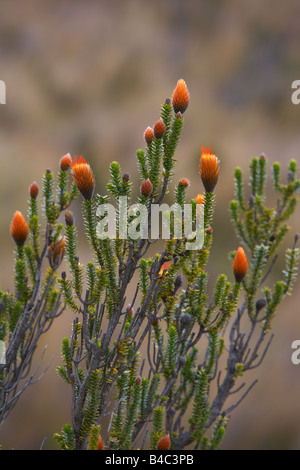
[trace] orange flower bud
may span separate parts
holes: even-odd
[[[160,450],[169,450],[171,445],[169,433],[158,440],[157,445],[157,449]]]
[[[166,127],[164,122],[162,118],[160,118],[154,125],[153,127],[154,133],[155,138],[158,139],[162,138],[166,130]]]
[[[143,196],[147,197],[150,196],[153,190],[153,186],[149,178],[147,180],[143,181],[141,185],[140,190]]]
[[[101,436],[100,435],[98,441],[97,446],[97,450],[104,450],[104,444],[103,440]]]
[[[23,246],[25,242],[28,235],[28,230],[29,232],[28,226],[21,212],[19,211],[15,211],[13,219],[11,223],[10,230],[11,235],[15,242],[17,246]]]
[[[131,307],[131,304],[128,304],[126,311],[127,309],[127,316],[130,318],[132,318],[134,311],[133,307]]]
[[[154,138],[154,132],[152,128],[151,127],[147,127],[144,133],[144,138],[148,146],[149,145],[152,143],[152,142]]]
[[[247,258],[245,253],[242,247],[239,247],[234,258],[233,263],[233,271],[235,278],[236,282],[241,283],[247,273],[248,265]]]
[[[61,171],[67,171],[69,169],[72,164],[72,158],[70,154],[69,153],[65,155],[60,159],[59,166]]]
[[[190,186],[190,182],[187,178],[183,178],[179,181],[178,185],[182,187],[186,187]]]
[[[65,243],[65,239],[63,236],[56,244],[52,243],[48,248],[48,250],[47,254],[49,258],[50,264],[50,266],[56,268],[61,262],[65,253],[65,247],[66,247]]]
[[[37,183],[35,181],[30,185],[29,190],[30,197],[33,199],[36,199],[38,195],[39,191],[39,187]]]
[[[165,273],[166,275],[166,273],[171,265],[172,265],[172,261],[168,261],[164,263],[163,264],[159,272],[159,277],[160,277]]]
[[[196,198],[195,199],[197,203],[197,204],[201,204],[205,203],[205,196],[201,194],[197,194]]]
[[[219,160],[209,147],[202,147],[202,151],[199,168],[202,181],[205,188],[206,192],[213,192],[218,181],[219,173],[220,169],[219,164]]]
[[[84,199],[89,200],[93,197],[95,185],[95,181],[93,173],[89,164],[80,156],[79,158],[75,157],[71,165],[73,179],[78,189],[84,198]]]
[[[189,94],[185,81],[181,78],[177,83],[176,87],[174,90],[172,97],[172,103],[175,113],[179,113],[183,114],[187,108],[189,103]]]

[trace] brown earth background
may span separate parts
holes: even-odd
[[[236,248],[237,241],[230,219],[228,208],[234,193],[233,172],[236,165],[241,166],[247,177],[250,158],[264,152],[270,162],[281,161],[284,171],[291,157],[299,161],[300,143],[300,107],[291,103],[291,83],[300,77],[300,4],[298,0],[275,1],[199,0],[111,0],[47,0],[3,1],[0,7],[0,79],[6,82],[8,102],[0,107],[0,286],[4,289],[13,289],[13,244],[8,230],[14,210],[27,211],[28,188],[34,179],[41,185],[43,172],[48,168],[57,171],[59,158],[66,153],[81,155],[91,163],[96,177],[98,192],[103,194],[109,175],[109,161],[117,160],[134,178],[137,172],[135,154],[138,148],[144,147],[143,130],[158,119],[161,104],[172,92],[179,78],[185,78],[192,99],[185,115],[185,127],[177,152],[176,180],[185,176],[191,180],[190,195],[203,191],[197,170],[201,145],[211,145],[221,160],[221,174],[216,193],[217,204],[214,220],[214,246],[209,265],[209,274],[212,284],[220,271],[232,276],[227,253]],[[271,328],[275,336],[263,365],[245,378],[249,382],[258,376],[259,382],[232,415],[222,449],[300,449],[300,367],[291,363],[291,342],[300,338],[299,281],[292,296],[285,299]],[[66,311],[41,343],[48,344],[43,366],[52,361],[49,371],[37,384],[26,391],[10,416],[0,427],[0,443],[3,449],[38,449],[46,437],[44,449],[57,449],[53,436],[70,418],[70,396],[68,387],[57,377],[55,369],[60,363],[61,338],[69,335],[73,314]],[[294,233],[300,230],[298,207],[291,221],[292,229],[284,246],[291,245]],[[79,199],[73,206],[78,226],[83,230]],[[91,254],[83,236],[80,255],[84,262]],[[279,277],[282,267],[279,260],[273,275]],[[269,175],[268,194],[273,205],[272,194]]]

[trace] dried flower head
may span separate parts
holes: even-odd
[[[152,128],[148,126],[144,132],[144,138],[148,146],[149,145],[152,143],[152,142],[154,138],[154,132]]]
[[[206,192],[213,192],[218,181],[219,174],[220,168],[219,164],[219,160],[209,147],[202,147],[202,152],[200,160],[199,171],[200,169],[200,175]]]
[[[79,158],[75,157],[71,164],[72,172],[73,179],[78,189],[84,198],[84,199],[89,200],[93,197],[95,185],[95,181],[93,173],[89,164],[80,156]]]
[[[66,210],[65,213],[65,221],[67,226],[71,226],[74,225],[74,217],[73,213],[69,210]]]
[[[35,181],[30,185],[29,190],[30,197],[33,199],[36,199],[38,195],[39,191],[39,187],[37,183]]]
[[[148,179],[142,182],[140,188],[141,194],[146,197],[150,196],[153,190],[153,186],[149,178]]]
[[[130,180],[130,174],[127,172],[125,172],[122,177],[122,180],[124,183],[128,183]]]
[[[140,375],[135,379],[135,385],[140,386],[142,382],[142,379]]]
[[[70,154],[69,153],[60,158],[59,167],[61,171],[67,171],[70,167],[72,164],[72,158]]]
[[[169,450],[171,445],[169,433],[158,440],[157,445],[157,449],[160,450]]]
[[[49,258],[50,266],[56,268],[61,262],[63,258],[65,253],[66,245],[65,238],[63,237],[55,243],[54,242],[48,247],[48,251],[47,254]]]
[[[21,212],[17,210],[14,214],[13,218],[11,223],[10,230],[11,235],[15,242],[17,246],[23,246],[25,242],[28,235],[28,230],[29,232],[28,226]]]
[[[239,247],[234,258],[233,263],[233,271],[235,278],[236,282],[241,283],[247,273],[248,265],[247,258],[245,253],[242,247]]]
[[[166,130],[166,126],[162,118],[160,118],[154,125],[153,127],[154,133],[155,138],[158,139],[162,138]]]
[[[183,178],[179,181],[178,185],[182,187],[186,187],[190,186],[190,182],[187,178]]]
[[[185,82],[183,79],[179,79],[181,80],[178,80],[177,84],[173,92],[172,98],[172,102],[173,108],[175,112],[176,113],[180,112],[182,114],[184,113],[188,106],[189,102],[189,93]]]

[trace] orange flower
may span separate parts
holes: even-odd
[[[202,181],[205,188],[206,192],[213,192],[218,181],[219,173],[220,169],[219,164],[219,160],[209,147],[202,147],[202,151],[199,168]]]
[[[29,190],[30,197],[33,199],[36,199],[38,195],[39,191],[39,187],[37,183],[35,181],[30,185]]]
[[[80,156],[79,158],[75,157],[71,165],[73,179],[78,189],[82,195],[86,200],[90,200],[93,196],[95,185],[95,181],[93,173],[89,164]]]
[[[101,436],[100,435],[98,441],[97,446],[97,450],[104,450],[104,444],[103,440]]]
[[[72,158],[70,154],[69,153],[60,158],[59,166],[61,171],[67,171],[72,164]]]
[[[233,271],[235,278],[236,282],[241,283],[244,278],[247,272],[248,266],[247,258],[245,253],[242,247],[239,247],[234,258],[233,263]]]
[[[170,438],[169,433],[158,440],[157,445],[157,449],[160,450],[169,450],[170,448],[171,443],[170,442]]]
[[[166,262],[162,265],[160,270],[159,273],[159,277],[161,277],[163,275],[164,271],[167,272],[172,263],[172,261],[167,261],[169,262]]]
[[[186,187],[190,186],[190,182],[187,178],[183,178],[179,181],[178,185],[182,187]]]
[[[152,128],[148,126],[144,132],[144,138],[148,146],[149,145],[152,143],[152,142],[154,138],[154,132]]]
[[[172,103],[175,113],[181,112],[181,114],[183,114],[187,108],[189,103],[189,94],[185,81],[181,78],[177,83],[176,87],[174,90],[172,97]]]
[[[162,118],[161,118],[157,121],[156,121],[153,127],[154,135],[156,139],[158,139],[162,138],[166,130],[166,126]]]
[[[146,197],[150,196],[153,190],[153,186],[149,178],[148,179],[142,182],[140,188],[141,194]]]
[[[49,247],[47,253],[49,258],[50,264],[50,266],[55,268],[58,267],[62,260],[65,253],[65,239],[63,236],[56,244],[52,243]]]
[[[28,230],[29,232],[28,226],[21,212],[19,211],[15,211],[13,219],[11,223],[10,230],[11,235],[15,242],[17,246],[23,246],[25,242],[28,235]]]
[[[131,304],[128,304],[126,311],[127,309],[127,317],[132,318],[134,311],[133,307],[131,307]]]
[[[203,204],[205,201],[205,196],[201,194],[197,194],[196,198],[195,199],[198,205],[199,204]]]

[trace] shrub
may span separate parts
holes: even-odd
[[[209,147],[203,147],[198,169],[205,190],[188,201],[187,190],[193,183],[181,177],[174,190],[172,211],[164,204],[175,170],[175,152],[183,129],[184,115],[189,105],[189,95],[185,82],[180,79],[171,97],[162,104],[160,114],[152,129],[149,125],[144,132],[145,147],[136,153],[140,181],[131,181],[129,173],[122,173],[119,163],[111,162],[107,194],[95,194],[96,181],[91,166],[82,158],[66,156],[60,163],[56,200],[53,196],[54,177],[50,170],[44,175],[43,198],[47,228],[43,251],[39,247],[39,230],[35,186],[29,202],[29,244],[19,243],[26,232],[23,219],[19,225],[23,229],[16,239],[16,294],[2,293],[1,339],[8,341],[6,366],[1,366],[2,418],[7,414],[12,383],[19,384],[18,378],[28,371],[35,345],[40,335],[64,309],[73,310],[74,318],[70,336],[62,339],[62,363],[57,370],[59,375],[72,390],[71,423],[65,424],[55,438],[61,449],[183,449],[188,446],[198,449],[217,449],[221,444],[230,412],[237,407],[254,385],[256,380],[243,392],[240,377],[261,364],[272,340],[270,330],[275,313],[285,296],[291,292],[296,280],[299,252],[296,234],[293,246],[286,250],[282,277],[271,287],[267,285],[282,242],[288,231],[287,221],[295,209],[300,182],[297,178],[295,160],[289,162],[287,184],[282,183],[279,162],[272,165],[273,186],[278,199],[277,208],[267,208],[265,190],[267,159],[263,156],[252,158],[250,165],[250,195],[246,197],[243,170],[237,167],[234,175],[235,197],[230,204],[231,217],[239,242],[235,251],[229,254],[228,271],[218,275],[210,297],[212,279],[208,280],[207,267],[213,244],[213,224],[216,186],[222,184],[221,161]],[[93,256],[83,267],[76,240],[78,232],[69,204],[80,193],[84,223]],[[169,236],[160,241],[149,237],[149,229],[153,228],[153,214],[158,205],[163,209],[161,233],[169,228]],[[64,252],[70,269],[55,279]],[[44,278],[41,267],[48,255],[50,266]],[[57,224],[57,216],[65,210],[65,225]],[[236,394],[236,404],[226,406],[227,398]],[[134,187],[140,189],[133,201]],[[68,174],[74,179],[68,184]]]

